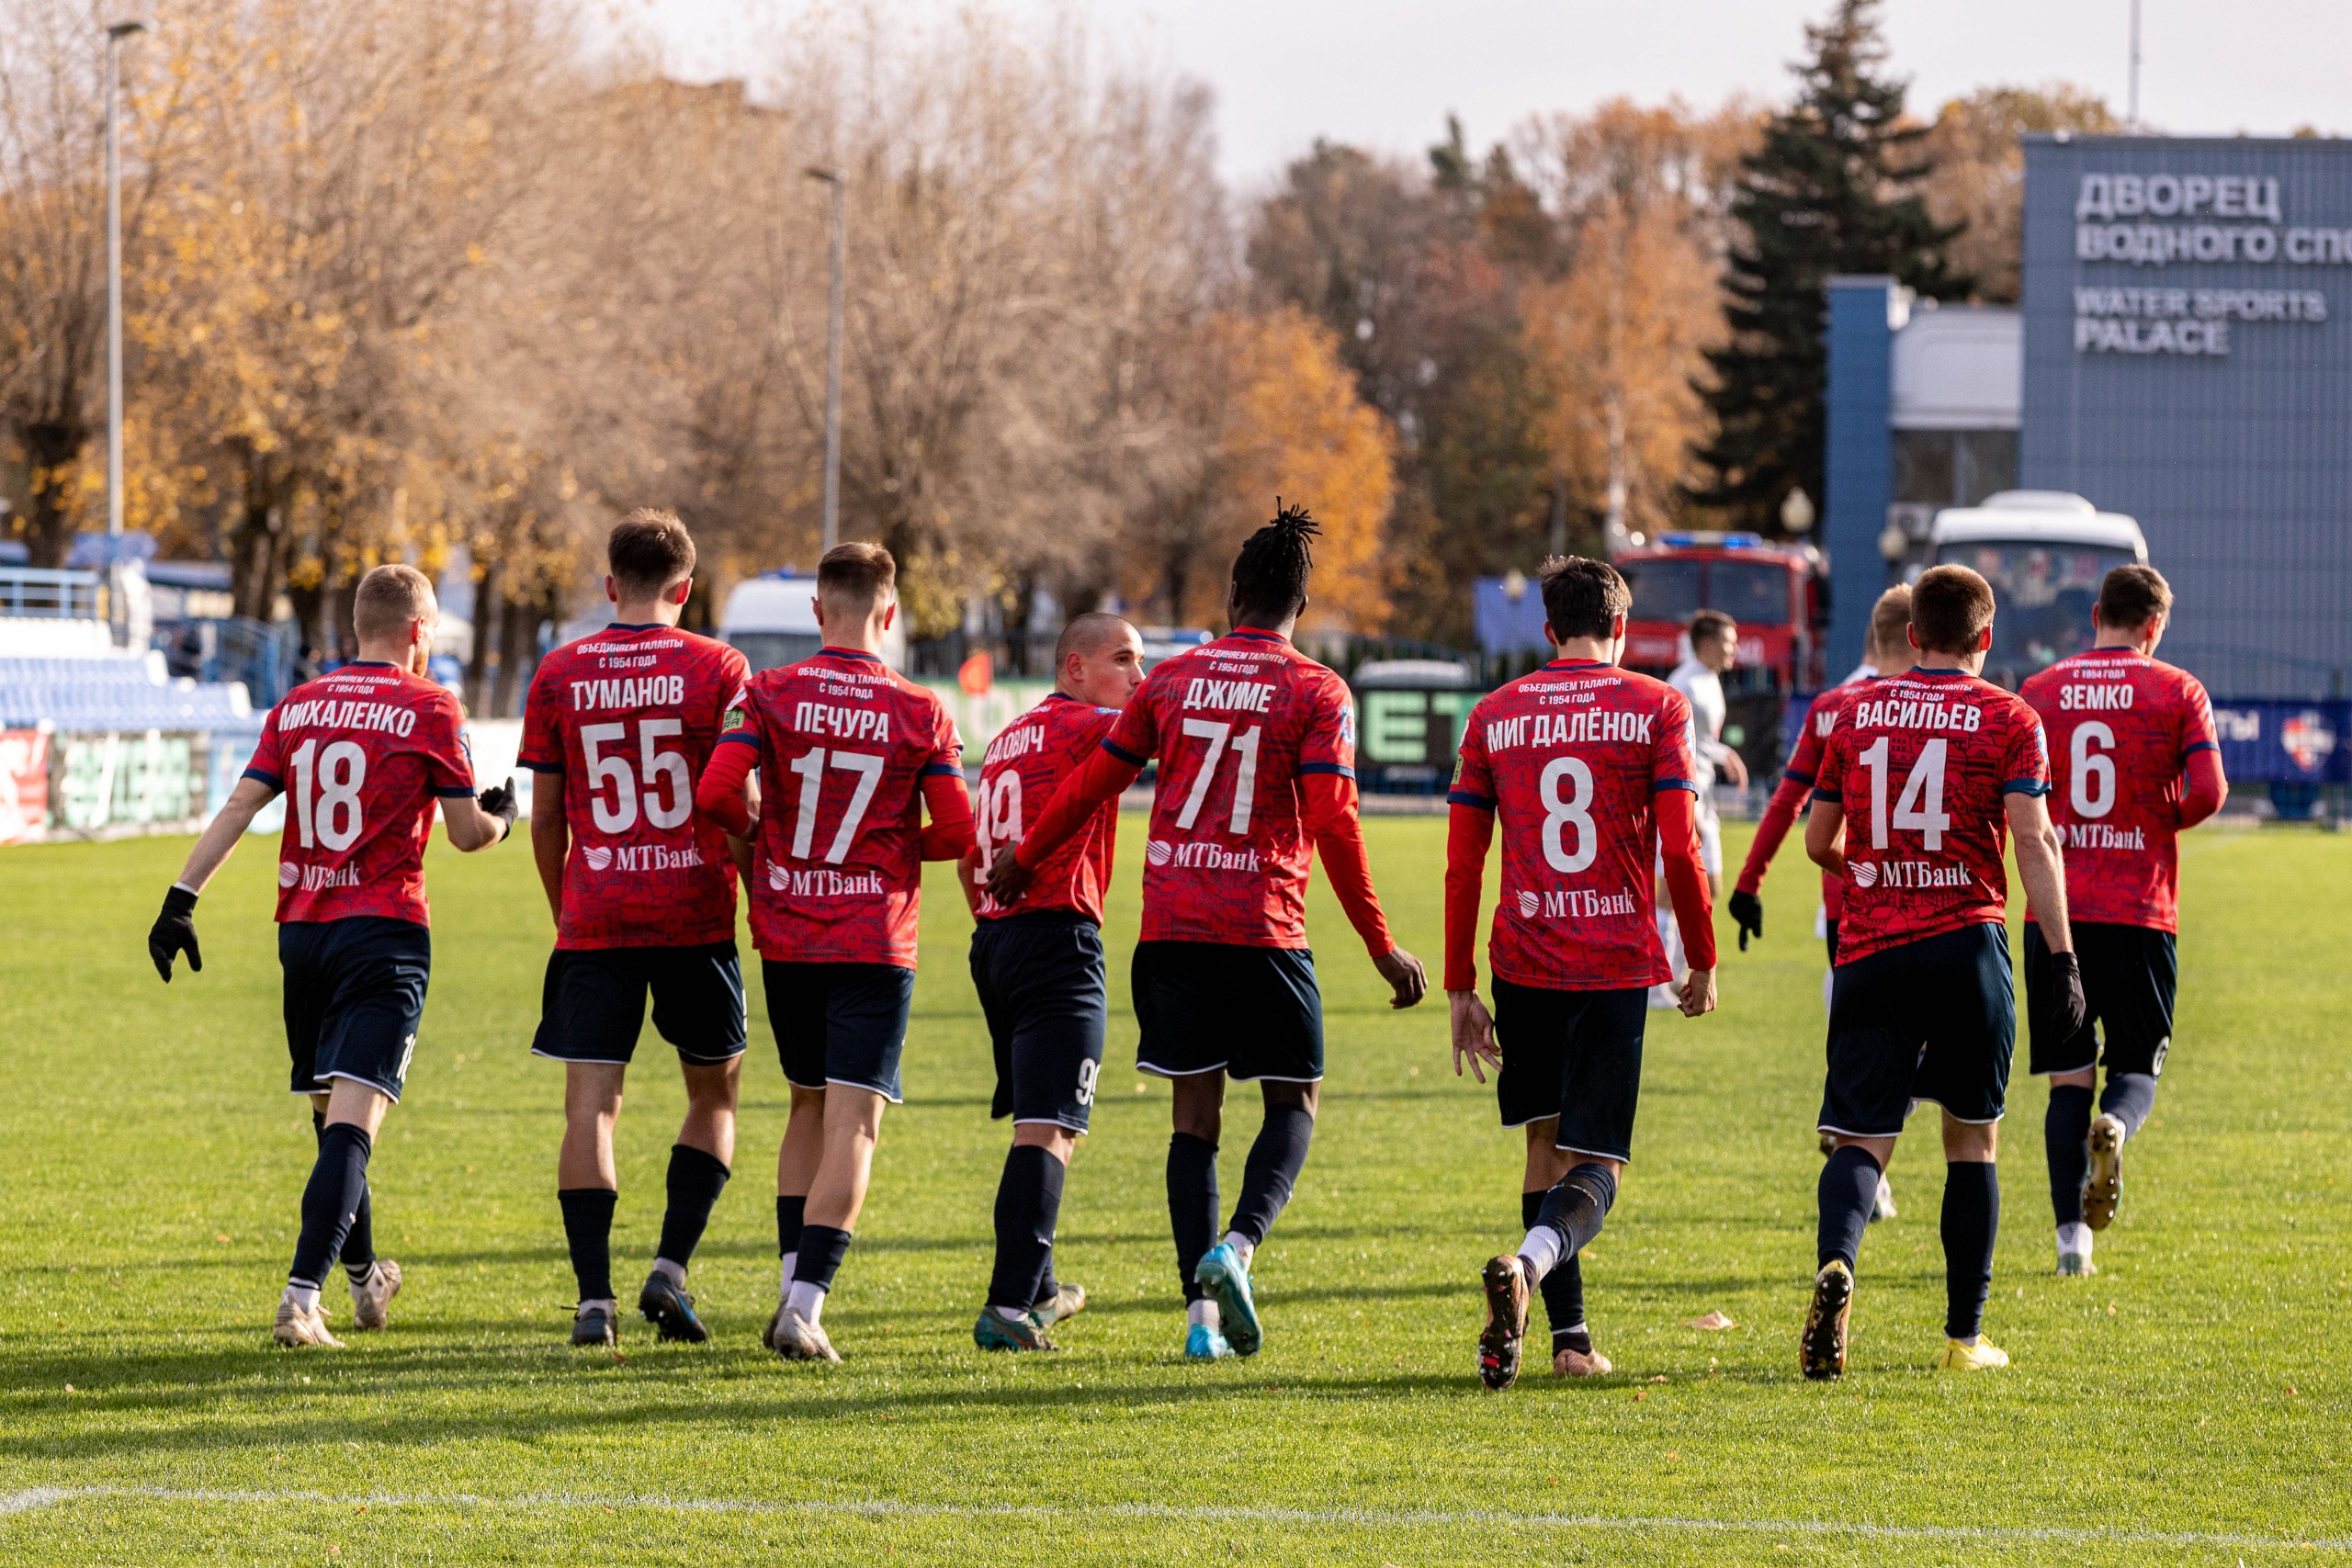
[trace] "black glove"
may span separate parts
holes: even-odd
[[[2048,953],[2039,1016],[2034,1019],[2035,1032],[2052,1045],[2062,1045],[2075,1037],[2084,1027],[2087,1013],[2077,955],[2071,952]]]
[[[478,805],[487,813],[502,819],[510,834],[518,816],[518,808],[511,775],[503,784],[482,792],[478,797]]]
[[[1727,909],[1739,929],[1739,945],[1742,952],[1747,951],[1751,934],[1759,941],[1763,933],[1762,921],[1763,911],[1759,897],[1753,893],[1736,889],[1728,897]]]
[[[192,970],[201,972],[202,963],[192,917],[198,896],[175,884],[167,892],[161,912],[151,930],[148,942],[150,954],[163,980],[170,983],[175,955],[184,951]]]

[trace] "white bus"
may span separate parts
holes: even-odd
[[[1997,609],[1984,675],[2014,690],[2023,679],[2092,644],[2092,608],[2106,573],[2118,564],[2148,563],[2146,540],[2134,518],[2099,511],[2087,499],[2064,491],[2011,491],[1996,493],[1975,507],[1940,509],[1934,517],[1928,538],[1928,562],[1968,565],[1985,577],[1995,591]]]
[[[822,644],[814,609],[816,577],[783,570],[745,580],[729,591],[721,618],[718,637],[743,652],[753,671],[777,667],[814,655]],[[908,652],[904,606],[885,637],[884,659],[893,670],[905,670]]]

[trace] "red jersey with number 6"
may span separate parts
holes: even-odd
[[[2202,683],[2187,672],[2124,647],[2078,653],[2026,680],[2019,694],[2041,716],[2052,749],[2052,819],[2064,840],[2070,919],[2177,930],[2177,825],[2187,759],[2196,751],[2219,749],[2210,702]]]
[[[1844,809],[1846,873],[1837,961],[1842,965],[1881,951],[1972,925],[2003,921],[2006,907],[2007,795],[2045,795],[2050,780],[2042,729],[2032,709],[2016,694],[1963,671],[1916,670],[1853,688],[1824,748],[1813,800],[1838,800]]]
[[[296,688],[270,711],[243,775],[286,794],[286,821],[279,856],[277,921],[317,922],[368,915],[429,925],[422,863],[438,799],[475,794],[471,758],[462,734],[463,709],[449,690],[386,663],[352,663]]]
[[[1504,863],[1488,951],[1492,974],[1515,984],[1554,990],[1624,989],[1672,979],[1655,917],[1654,874],[1658,850],[1655,796],[1664,789],[1697,790],[1690,707],[1682,694],[1663,682],[1611,665],[1583,660],[1557,660],[1482,698],[1469,716],[1448,801],[1497,814],[1501,831]]]
[[[519,761],[560,796],[570,839],[556,947],[562,949],[703,945],[734,940],[736,873],[721,829],[694,812],[694,789],[721,729],[723,716],[742,689],[749,671],[743,655],[723,643],[663,626],[616,626],[551,651],[539,664],[527,697]],[[556,799],[534,804],[553,810]]]
[[[922,779],[932,774],[961,775],[961,740],[941,699],[861,651],[828,649],[810,658],[753,675],[721,741],[756,747],[762,798],[751,903],[753,942],[763,957],[776,961],[916,965],[921,886]]]
[[[1096,707],[1056,692],[999,733],[988,745],[974,803],[982,880],[999,847],[1019,840],[1030,818],[1042,812],[1062,781],[1092,755],[1119,716],[1119,710]],[[1069,910],[1099,923],[1115,845],[1117,805],[1114,800],[1101,807],[1091,820],[1034,870],[1030,885],[1014,908],[1003,908],[983,891],[977,914],[983,920],[1040,910]]]
[[[1155,756],[1160,765],[1144,862],[1141,939],[1297,949],[1306,947],[1304,903],[1314,846],[1304,822],[1299,778],[1316,773],[1354,777],[1354,733],[1350,694],[1343,679],[1272,632],[1247,627],[1166,660],[1152,670],[1102,744],[1112,755],[1138,767]]]

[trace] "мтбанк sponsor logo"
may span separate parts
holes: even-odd
[[[1254,846],[1239,850],[1229,850],[1216,844],[1151,840],[1147,843],[1146,859],[1152,867],[1165,869],[1205,870],[1255,874],[1261,872],[1264,865]]]

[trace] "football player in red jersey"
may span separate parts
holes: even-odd
[[[1632,592],[1608,563],[1573,557],[1546,563],[1540,580],[1554,660],[1483,698],[1469,715],[1452,790],[1446,881],[1446,975],[1455,1072],[1493,1061],[1503,1126],[1526,1129],[1521,1248],[1490,1259],[1482,1275],[1488,1314],[1477,1345],[1480,1377],[1489,1389],[1509,1388],[1518,1376],[1532,1289],[1541,1286],[1553,1327],[1553,1368],[1561,1376],[1588,1376],[1612,1370],[1587,1328],[1577,1253],[1600,1233],[1630,1154],[1650,987],[1671,978],[1653,900],[1653,869],[1662,856],[1690,970],[1677,995],[1681,1012],[1694,1018],[1715,1008],[1715,959],[1709,886],[1697,829],[1699,776],[1691,705],[1669,684],[1619,668]],[[1492,1016],[1477,996],[1474,953],[1483,870],[1498,816],[1503,832],[1503,872],[1490,943]]]
[[[2052,749],[2052,818],[2064,842],[2066,897],[2089,1021],[2064,1038],[2043,1033],[2038,998],[2054,983],[2049,951],[2028,923],[2025,959],[2027,987],[2037,1022],[2030,1038],[2030,1071],[2052,1081],[2044,1128],[2062,1276],[2095,1274],[2091,1233],[2107,1228],[2120,1197],[2120,1146],[2146,1122],[2168,1048],[2177,985],[2177,833],[2213,815],[2228,796],[2207,692],[2192,675],[2153,659],[2165,627],[2173,596],[2162,575],[2145,565],[2125,565],[2109,572],[2094,611],[2095,646],[2027,679],[2019,694],[2041,717]],[[2091,1102],[2097,1070],[2103,1063],[2108,1077],[2094,1120]]]
[[[784,1280],[766,1342],[786,1359],[840,1359],[820,1325],[820,1314],[865,1199],[883,1106],[900,1100],[899,1067],[916,963],[922,861],[960,859],[974,844],[956,728],[937,695],[886,667],[880,649],[898,609],[893,557],[878,545],[850,542],[827,552],[819,565],[816,607],[824,646],[813,657],[756,674],[730,708],[728,728],[696,786],[696,806],[732,836],[748,837],[752,825],[744,788],[756,764],[760,800],[750,911],[771,1021],[792,1101],[778,1163],[778,1225]]]
[[[731,1169],[740,1063],[745,1045],[744,1000],[735,939],[735,867],[719,827],[694,811],[694,780],[707,763],[726,711],[748,677],[744,656],[724,644],[676,629],[693,585],[695,546],[674,513],[639,509],[611,530],[605,590],[617,618],[605,630],[551,651],[538,665],[526,706],[520,761],[538,775],[544,792],[532,818],[532,850],[557,927],[533,1053],[566,1063],[565,1123],[557,1192],[580,1296],[571,1342],[584,1347],[614,1344],[617,1306],[610,1275],[610,1232],[618,1193],[613,1134],[650,990],[654,1026],[678,1054],[689,1105],[668,1164],[667,1203],[655,1260],[638,1303],[662,1340],[707,1340],[684,1284],[687,1267]]]
[[[2004,840],[2014,831],[2018,872],[2052,959],[2047,1018],[2073,1031],[2084,1010],[2057,838],[2044,806],[2049,776],[2041,727],[2030,705],[1980,677],[1996,607],[1990,586],[1967,567],[1932,567],[1914,586],[1908,637],[1919,656],[1914,670],[1854,689],[1824,748],[1807,828],[1807,853],[1845,886],[1819,1126],[1838,1140],[1819,1181],[1818,1269],[1801,1343],[1801,1367],[1809,1379],[1842,1376],[1858,1250],[1881,1175],[1913,1102],[1939,1105],[1948,1171],[1939,1227],[1946,1255],[1948,1299],[1943,1368],[1970,1371],[2006,1366],[2008,1359],[1981,1333],[1999,1211],[1996,1148],[2015,1036],[2015,1000],[2005,920]]]
[[[1310,538],[1318,531],[1303,507],[1287,507],[1244,544],[1233,569],[1227,608],[1232,632],[1158,665],[1086,766],[1070,774],[1018,845],[998,852],[989,890],[1001,904],[1013,905],[1039,870],[1157,757],[1160,767],[1145,859],[1143,926],[1133,965],[1140,1071],[1171,1078],[1175,1096],[1167,1184],[1180,1272],[1188,1299],[1187,1359],[1254,1354],[1262,1341],[1249,1272],[1255,1251],[1290,1196],[1307,1153],[1323,1066],[1322,1008],[1304,926],[1304,897],[1312,851],[1320,850],[1332,887],[1400,1008],[1417,1004],[1427,988],[1420,964],[1391,942],[1370,877],[1356,813],[1351,695],[1340,675],[1296,651],[1289,637],[1307,601]],[[1216,1160],[1226,1078],[1261,1083],[1266,1117],[1245,1163],[1242,1193],[1219,1243]]]
[[[1026,814],[1050,802],[1059,783],[1094,753],[1143,680],[1145,653],[1135,628],[1117,615],[1092,612],[1071,618],[1057,642],[1055,691],[1000,732],[987,747],[976,801],[977,843],[962,870],[978,920],[969,965],[989,1026],[999,1077],[990,1115],[1013,1118],[1013,1144],[1003,1169],[994,1208],[996,1262],[973,1338],[983,1350],[1055,1349],[1045,1331],[1085,1305],[1084,1289],[1055,1279],[1052,1248],[1068,1163],[1090,1123],[1107,1023],[1107,978],[1099,927],[1115,841],[1118,804],[1111,800],[1046,863],[1017,906],[1002,907],[986,894],[983,869],[995,847],[1019,841]]]
[[[431,951],[422,861],[437,804],[455,849],[478,852],[503,840],[517,817],[511,782],[476,796],[457,697],[424,677],[439,616],[430,581],[413,567],[388,564],[367,573],[354,597],[358,660],[296,688],[270,711],[245,773],[197,841],[149,936],[150,954],[166,983],[180,951],[201,971],[192,916],[198,897],[265,805],[282,792],[289,795],[277,874],[279,938],[293,1091],[311,1097],[319,1149],[300,1205],[300,1231],[272,1332],[279,1345],[338,1348],[317,1299],[330,1267],[340,1256],[350,1283],[356,1328],[381,1328],[401,1278],[396,1263],[374,1258],[367,1171],[376,1133],[405,1084],[427,988]]]

